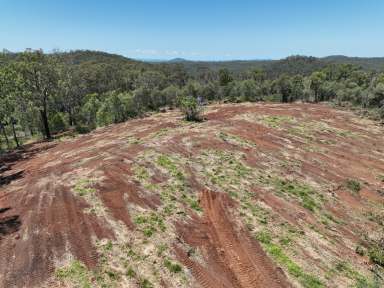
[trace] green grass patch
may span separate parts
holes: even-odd
[[[165,232],[166,228],[166,227],[162,216],[157,213],[153,212],[148,212],[150,213],[145,213],[138,215],[134,218],[134,223],[139,226],[141,230],[146,237],[150,237],[157,231]]]
[[[199,204],[197,200],[193,197],[187,195],[188,194],[184,194],[186,193],[182,194],[182,199],[187,203],[189,207],[197,211],[201,212],[202,210],[202,209]]]
[[[182,271],[182,267],[178,263],[174,263],[167,259],[164,262],[164,266],[172,273],[178,273]]]
[[[60,268],[55,271],[55,275],[59,280],[63,281],[67,281],[75,285],[75,287],[84,288],[89,288],[93,287],[92,284],[91,280],[92,274],[83,263],[77,260],[70,262],[70,264],[66,267]]]
[[[78,180],[74,188],[75,193],[79,195],[80,196],[85,196],[89,194],[94,194],[96,191],[96,189],[91,186],[94,185],[94,180],[85,178],[83,179]]]
[[[219,138],[225,142],[231,143],[237,145],[245,147],[256,147],[256,144],[252,142],[235,135],[222,132],[221,131],[218,135]]]
[[[313,212],[316,208],[320,208],[314,196],[316,193],[313,188],[308,185],[301,183],[296,180],[287,180],[275,177],[271,179],[271,183],[278,194],[285,194],[292,195],[298,198],[300,201],[301,206]]]
[[[133,167],[133,171],[136,177],[140,180],[148,180],[150,176],[148,171],[145,167],[136,165]]]
[[[185,179],[184,175],[183,174],[180,170],[175,164],[173,160],[167,156],[165,155],[160,155],[157,159],[157,164],[164,168],[174,177],[178,180],[180,181],[184,181]]]
[[[383,247],[378,243],[372,243],[368,249],[368,255],[371,261],[376,264],[382,266],[380,267],[384,267],[384,247]]]
[[[256,236],[257,240],[259,240],[266,251],[275,261],[287,269],[288,273],[299,281],[301,285],[306,288],[316,288],[325,287],[321,280],[315,276],[307,273],[303,271],[301,267],[294,262],[286,255],[281,247],[276,244],[272,243],[272,237],[270,233],[266,231],[260,231]]]
[[[290,123],[294,122],[295,119],[293,117],[287,116],[276,115],[274,116],[264,116],[260,118],[260,121],[265,125],[272,128],[279,128],[282,124],[286,123]]]
[[[369,280],[363,275],[358,272],[351,267],[350,264],[345,261],[339,261],[335,266],[335,272],[334,270],[332,274],[334,274],[334,272],[340,273],[346,276],[346,277],[355,281],[355,287],[358,288],[372,288],[379,287],[374,282]]]
[[[145,279],[141,279],[139,284],[140,288],[152,288],[154,287],[152,283],[149,280]]]

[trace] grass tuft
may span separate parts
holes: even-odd
[[[362,188],[360,182],[358,180],[354,179],[347,179],[345,182],[345,186],[352,192],[355,194],[358,194]]]

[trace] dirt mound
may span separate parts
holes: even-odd
[[[203,123],[186,123],[176,110],[99,129],[87,135],[55,143],[38,143],[1,158],[0,169],[0,287],[318,287],[380,287],[383,269],[372,264],[367,256],[372,242],[382,238],[384,223],[384,129],[370,121],[359,118],[348,112],[335,110],[325,105],[303,104],[229,104],[208,106]]]

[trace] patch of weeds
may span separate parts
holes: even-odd
[[[164,266],[172,273],[178,273],[182,271],[182,267],[179,264],[171,262],[171,261],[167,259],[165,260],[164,261]]]
[[[355,251],[358,255],[363,256],[367,255],[366,254],[366,250],[363,246],[359,245],[357,245],[355,249]]]
[[[370,211],[366,213],[367,219],[371,221],[376,223],[381,226],[384,226],[384,213],[376,213],[372,211]]]
[[[234,191],[229,191],[228,193],[231,198],[235,198],[235,199],[239,198],[239,193],[238,193]]]
[[[352,192],[355,194],[358,194],[362,188],[360,182],[358,180],[354,179],[347,179],[345,182],[345,186]]]
[[[246,197],[242,197],[240,200],[243,208],[248,210],[251,212],[252,216],[256,217],[256,218],[260,224],[262,224],[266,225],[268,222],[269,212],[264,209],[260,207],[256,204],[251,203]]]
[[[378,175],[377,178],[378,180],[384,183],[384,175]]]
[[[69,266],[58,269],[55,271],[55,275],[59,280],[63,281],[67,281],[75,285],[75,287],[84,288],[90,288],[92,287],[91,278],[92,274],[83,263],[77,260],[70,262]]]
[[[309,288],[317,288],[324,287],[322,281],[315,276],[307,273],[303,271],[301,267],[294,262],[286,255],[281,247],[273,243],[271,234],[267,231],[260,231],[256,236],[257,240],[259,240],[264,248],[271,257],[278,263],[286,268],[289,274],[297,279],[304,287]]]
[[[143,142],[142,140],[133,136],[129,136],[128,138],[127,136],[127,142],[130,144],[136,144],[134,145],[142,144]]]
[[[222,132],[221,131],[218,135],[219,138],[225,142],[236,145],[244,147],[256,147],[256,144],[252,142],[235,135]]]
[[[136,166],[133,167],[133,171],[136,177],[140,180],[148,180],[150,176],[147,169],[145,167],[136,165]]]
[[[85,196],[90,194],[94,194],[96,191],[96,189],[91,186],[94,184],[94,180],[85,178],[83,179],[78,180],[73,190],[80,196]]]
[[[178,180],[180,181],[184,181],[184,179],[185,179],[183,174],[175,164],[168,156],[164,155],[160,155],[157,159],[157,164],[164,168],[174,177]]]
[[[337,144],[337,141],[336,140],[328,139],[319,139],[319,142],[323,143],[321,144],[333,145]]]
[[[378,243],[374,242],[376,243],[371,244],[369,248],[368,249],[368,255],[371,261],[376,264],[380,266],[384,267],[384,247]]]
[[[168,248],[166,244],[160,244],[157,248],[157,254],[158,256],[162,256],[163,254]]]
[[[317,208],[319,208],[319,206],[314,198],[315,192],[311,187],[303,183],[299,183],[298,181],[294,180],[287,180],[275,177],[277,178],[273,178],[271,182],[275,189],[278,194],[287,194],[297,196],[300,200],[301,206],[313,212]]]
[[[136,272],[130,267],[128,267],[125,274],[128,278],[135,278],[136,276]]]
[[[274,128],[279,128],[282,124],[286,123],[290,123],[294,122],[295,119],[294,118],[289,116],[284,116],[277,115],[273,116],[264,116],[259,119],[262,123],[263,124],[269,127]]]
[[[140,288],[152,288],[154,287],[152,283],[149,280],[145,279],[141,279],[139,284]]]
[[[202,209],[199,204],[199,202],[195,199],[194,198],[194,197],[189,196],[184,193],[183,195],[182,193],[182,198],[189,206],[191,208],[197,211],[201,212],[202,210]]]
[[[252,170],[243,164],[240,158],[243,157],[232,152],[217,150],[209,150],[209,153],[203,153],[204,158],[202,164],[203,168],[203,172],[211,183],[218,186],[225,191],[233,191],[233,189],[229,189],[231,184],[237,187],[245,180],[249,179],[251,175]]]
[[[329,220],[337,224],[341,224],[343,223],[332,215],[332,214],[326,212],[322,214],[324,215],[323,216]]]
[[[167,134],[169,130],[168,128],[161,128],[160,130],[154,133],[153,137],[156,138],[154,137],[159,137],[163,136]]]
[[[361,274],[353,269],[346,261],[339,261],[335,266],[335,270],[339,273],[341,273],[346,276],[346,277],[355,281],[355,287],[362,288],[372,288],[377,287],[373,281],[369,281],[366,277]]]
[[[145,213],[138,215],[134,218],[134,223],[139,226],[141,230],[146,237],[151,237],[155,232],[159,230],[163,233],[166,229],[166,227],[163,218],[158,214],[154,212],[148,212],[150,213]]]
[[[279,239],[279,243],[283,246],[289,246],[291,244],[292,240],[291,238],[287,237],[282,237],[284,238]]]

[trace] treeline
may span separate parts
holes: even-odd
[[[339,105],[350,105],[366,109],[373,117],[384,119],[384,74],[376,71],[368,71],[352,64],[334,64],[315,66],[317,70],[303,68],[303,61],[316,61],[309,57],[290,57],[280,65],[273,64],[269,71],[258,68],[235,73],[223,68],[219,70],[205,69],[197,69],[198,73],[189,74],[182,63],[172,63],[152,64],[136,61],[119,56],[100,52],[84,51],[45,54],[41,51],[28,50],[22,53],[0,53],[0,149],[10,149],[31,138],[43,137],[50,139],[53,135],[68,130],[86,133],[97,127],[120,122],[143,115],[149,111],[156,111],[164,107],[174,108],[186,105],[194,107],[201,102],[223,101],[228,102],[261,101],[279,101],[283,102],[304,101],[312,102],[333,101]]]

